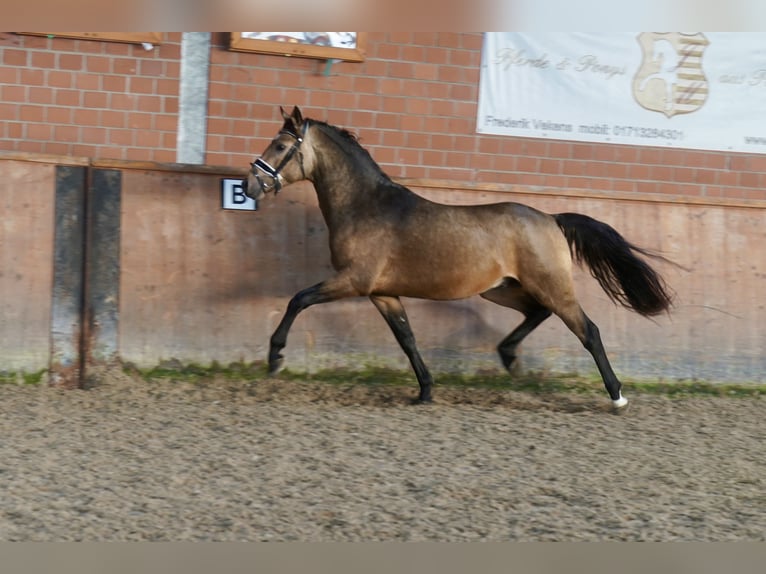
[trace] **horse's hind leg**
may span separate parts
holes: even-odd
[[[513,364],[517,358],[515,352],[521,341],[551,315],[551,311],[543,306],[525,292],[517,281],[509,278],[504,285],[490,290],[481,294],[483,298],[503,306],[515,309],[523,313],[525,318],[512,332],[499,343],[497,349],[504,367],[510,372]]]
[[[598,327],[584,312],[576,302],[566,307],[553,310],[579,339],[583,345],[590,353],[594,359],[607,391],[616,409],[621,409],[627,406],[628,402],[621,394],[621,384],[614,372],[607,357],[600,335]]]
[[[569,275],[559,274],[556,281],[557,274],[552,274],[531,288],[534,299],[557,315],[578,338],[594,359],[606,389],[616,409],[621,409],[627,405],[628,401],[621,395],[621,384],[612,369],[603,346],[598,327],[589,319],[580,306],[575,297],[574,288]]]
[[[420,388],[418,403],[431,403],[432,378],[416,347],[415,340],[405,310],[398,297],[384,296],[370,296],[371,300],[386,321],[409,360],[415,372]]]
[[[521,341],[552,314],[549,310],[541,306],[525,313],[524,321],[520,324],[505,338],[500,343],[497,348],[499,354],[506,369],[511,372],[512,366],[517,357],[515,351]]]

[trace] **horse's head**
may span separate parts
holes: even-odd
[[[263,194],[273,191],[277,193],[283,186],[306,178],[303,162],[303,154],[300,148],[305,136],[309,121],[304,119],[299,109],[296,105],[291,114],[287,114],[281,106],[280,111],[284,119],[284,123],[282,128],[271,142],[261,156],[252,163],[247,179],[243,181],[244,194],[256,200]]]

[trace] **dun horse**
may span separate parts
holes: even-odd
[[[656,256],[626,240],[611,227],[585,215],[570,213],[550,215],[521,204],[508,202],[485,205],[446,205],[429,201],[389,178],[350,132],[321,121],[305,118],[296,106],[289,115],[280,107],[285,123],[261,156],[253,162],[244,186],[247,195],[255,199],[299,180],[311,180],[317,193],[319,206],[328,227],[331,259],[336,275],[296,293],[271,338],[268,362],[270,374],[280,371],[288,333],[298,313],[313,305],[356,296],[369,297],[389,326],[412,365],[420,387],[418,402],[431,402],[432,378],[419,353],[400,296],[450,301],[478,294],[489,301],[520,311],[525,318],[497,347],[503,365],[510,370],[518,344],[553,313],[559,317],[593,356],[615,410],[624,409],[628,402],[621,392],[621,384],[610,366],[596,325],[585,315],[576,298],[571,274],[573,259],[587,267],[613,301],[648,317],[668,310],[672,299],[662,278],[638,255]]]

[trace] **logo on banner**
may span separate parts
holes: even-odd
[[[678,32],[664,33],[655,33],[643,32],[637,38],[643,53],[643,58],[640,66],[633,79],[632,89],[635,100],[644,108],[664,114],[669,118],[675,115],[695,112],[703,106],[708,97],[708,81],[704,73],[702,64],[704,52],[710,41],[702,34],[683,34]]]

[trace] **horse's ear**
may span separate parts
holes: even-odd
[[[292,118],[296,127],[298,127],[302,125],[304,120],[301,112],[298,106],[294,106],[292,113]]]
[[[284,109],[282,106],[279,106],[279,109],[282,116],[284,120],[289,120],[291,117]]]

